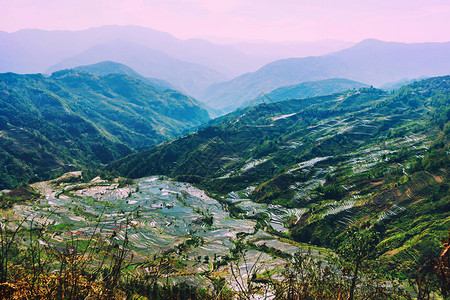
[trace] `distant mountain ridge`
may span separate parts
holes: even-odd
[[[62,61],[46,70],[46,73],[51,73],[58,70],[69,69],[82,65],[93,64],[107,60],[124,64],[133,69],[140,74],[146,77],[152,77],[162,79],[168,81],[177,88],[197,97],[205,89],[213,83],[222,81],[226,78],[223,74],[198,64],[190,63],[171,57],[160,51],[148,48],[140,44],[122,40],[118,40],[109,43],[96,45],[77,55]]]
[[[279,60],[266,65],[255,72],[242,75],[230,81],[212,85],[203,96],[204,101],[213,108],[231,111],[246,102],[254,100],[260,93],[267,93],[279,87],[296,84],[308,81],[315,81],[332,78],[342,78],[354,80],[376,86],[406,78],[416,78],[450,74],[450,42],[442,43],[431,43],[409,44],[379,41],[371,39],[362,42],[350,48],[326,55],[316,57],[294,58]]]
[[[318,56],[341,50],[353,46],[355,43],[331,39],[325,39],[321,40],[308,42],[286,42],[282,43],[258,42],[243,42],[232,44],[233,47],[248,55],[268,57],[272,61],[289,57],[299,57]]]
[[[93,47],[119,41],[140,45],[151,50],[161,52],[173,59],[187,63],[200,65],[223,75],[228,79],[248,71],[255,69],[268,61],[247,55],[230,46],[218,45],[205,40],[195,39],[184,40],[178,39],[168,33],[138,26],[125,26],[111,25],[75,31],[63,30],[48,31],[36,29],[26,29],[11,33],[0,32],[0,72],[31,73],[42,73],[52,66],[70,58],[78,55]],[[84,64],[90,64],[109,59],[104,57],[97,61],[84,62]]]
[[[249,70],[255,69],[264,63],[228,46],[217,45],[207,41],[198,39],[182,40],[176,38],[168,33],[137,26],[122,26],[112,25],[76,31],[63,30],[49,31],[34,29],[26,29],[12,33],[0,32],[0,73],[11,72],[22,74],[52,72],[58,70],[96,63],[107,60],[111,60],[123,63],[133,68],[146,77],[153,77],[168,80],[178,88],[198,97],[198,90],[204,90],[209,84],[226,80]],[[123,50],[121,55],[112,56],[114,43]],[[133,52],[134,57],[127,57],[123,52],[127,46]],[[106,50],[109,56],[102,56],[102,53],[95,53],[95,50],[102,51]],[[149,58],[153,63],[139,64],[138,61],[145,62]],[[103,48],[99,45],[109,45],[110,47]],[[140,50],[136,49],[138,43]]]
[[[283,44],[266,42],[262,43],[251,42],[226,45],[227,44],[217,44],[201,39],[194,39],[180,40],[169,33],[138,26],[130,26],[109,25],[83,30],[72,31],[68,30],[58,30],[50,31],[35,29],[26,29],[11,33],[0,31],[0,72],[31,73],[43,72],[51,66],[71,57],[79,54],[96,45],[108,43],[119,40],[126,40],[132,43],[138,43],[148,48],[160,51],[174,58],[188,62],[199,64],[224,74],[229,78],[254,70],[275,59],[294,56],[317,55],[345,48],[352,45],[352,43],[334,40],[325,40],[312,42],[294,43]]]

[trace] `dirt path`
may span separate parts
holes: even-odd
[[[45,196],[54,192],[54,189],[47,183],[49,182],[39,182],[31,184],[31,186],[38,190],[41,194],[43,196]]]
[[[426,172],[427,174],[433,177],[436,182],[441,183],[443,182],[443,178],[440,176],[433,174],[429,172]]]

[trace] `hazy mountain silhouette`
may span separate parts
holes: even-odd
[[[240,106],[245,102],[254,100],[263,93],[268,93],[279,87],[301,83],[301,82],[321,80],[331,78],[345,77],[347,65],[342,61],[334,57],[308,57],[306,58],[294,58],[279,60],[266,65],[255,72],[242,75],[230,81],[212,85],[207,91],[202,98],[209,106],[229,112]]]
[[[171,57],[161,51],[150,49],[142,45],[121,40],[94,46],[80,54],[64,60],[48,69],[46,73],[51,73],[57,70],[68,69],[83,65],[92,64],[107,60],[118,62],[126,65],[132,68],[137,72],[146,77],[154,77],[166,80],[172,84],[177,88],[187,92],[192,95],[197,96],[210,85],[225,79],[225,75],[198,64],[190,63]]]
[[[181,40],[176,38],[168,33],[137,26],[123,26],[111,25],[77,31],[70,31],[66,30],[50,31],[35,29],[22,30],[12,33],[0,32],[0,72],[32,73],[41,72],[63,60],[80,53],[96,45],[108,43],[117,40],[124,40],[134,43],[139,43],[149,48],[159,50],[174,58],[204,65],[223,73],[227,74],[230,78],[257,68],[267,62],[242,53],[231,46],[217,45],[207,41],[198,39]]]
[[[426,76],[436,76],[450,73],[450,42],[442,43],[426,43],[410,44],[391,42],[386,42],[370,39],[362,42],[350,48],[326,55],[317,57],[295,58],[279,60],[266,65],[255,72],[242,75],[230,81],[212,85],[205,94],[203,98],[208,105],[214,108],[230,111],[255,98],[262,93],[267,93],[278,87],[296,84],[308,81],[314,81],[338,77],[367,83],[376,86],[406,78],[416,78]]]
[[[356,44],[355,43],[332,39],[324,39],[322,40],[307,42],[243,42],[232,44],[231,46],[248,55],[272,61],[280,59],[296,57],[303,57],[324,55],[333,52],[348,48]]]

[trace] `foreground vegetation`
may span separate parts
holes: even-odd
[[[439,256],[430,259],[417,270],[415,276],[408,281],[400,281],[396,278],[381,273],[377,266],[378,262],[376,251],[377,235],[352,228],[346,234],[346,241],[341,244],[337,254],[330,254],[323,259],[314,258],[310,251],[303,253],[297,253],[287,261],[283,272],[274,274],[263,272],[264,262],[260,261],[253,265],[247,264],[246,244],[240,239],[225,260],[220,263],[227,265],[231,275],[228,279],[207,274],[210,284],[204,288],[189,284],[189,273],[181,281],[174,271],[178,268],[180,263],[169,254],[156,256],[139,263],[135,262],[128,238],[128,226],[123,239],[118,239],[115,234],[106,238],[100,234],[102,229],[98,227],[98,232],[86,239],[74,237],[68,242],[62,244],[54,242],[51,237],[55,232],[52,226],[44,226],[33,220],[24,220],[18,224],[3,223],[0,232],[1,243],[0,262],[0,298],[6,299],[262,299],[437,299],[437,297],[449,298],[450,276],[450,234]]]

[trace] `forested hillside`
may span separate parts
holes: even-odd
[[[107,168],[135,178],[155,174],[164,174],[181,181],[194,183],[207,190],[217,198],[235,199],[227,204],[236,216],[256,218],[263,228],[270,228],[270,220],[264,214],[255,214],[239,204],[244,198],[281,207],[302,209],[302,213],[293,215],[281,221],[289,227],[289,236],[297,241],[334,248],[338,246],[346,229],[351,225],[380,233],[378,249],[385,267],[406,273],[414,271],[429,255],[436,254],[449,228],[449,202],[448,189],[450,114],[450,76],[427,79],[408,85],[391,95],[375,88],[366,88],[315,98],[291,100],[261,105],[237,111],[212,122],[209,127],[153,149],[139,153],[110,164]]]
[[[242,107],[259,104],[261,103],[274,102],[291,99],[299,99],[308,98],[327,95],[353,89],[358,89],[364,87],[368,87],[368,85],[360,82],[339,78],[332,78],[323,80],[306,82],[294,85],[280,87],[258,98],[243,104]]]
[[[99,76],[72,70],[59,71],[47,78],[40,74],[32,75],[19,75],[11,73],[0,74],[0,125],[1,153],[0,188],[13,187],[19,183],[55,176],[55,172],[66,171],[75,167],[96,166],[110,162],[140,149],[145,149],[184,133],[192,127],[197,126],[209,119],[208,114],[197,101],[182,93],[174,90],[161,91],[136,78],[118,74]]]

